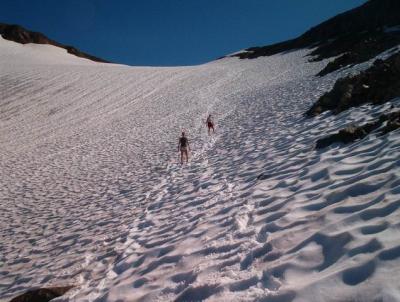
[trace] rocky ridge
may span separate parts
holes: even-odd
[[[5,39],[19,43],[24,44],[30,43],[41,44],[47,44],[55,46],[66,49],[68,53],[83,58],[91,60],[97,62],[106,63],[110,63],[105,60],[91,55],[81,51],[72,46],[67,46],[50,39],[43,34],[42,33],[30,31],[18,25],[12,25],[0,23],[0,35]]]
[[[242,52],[232,55],[241,59],[253,59],[262,56],[270,56],[275,54],[303,48],[316,48],[308,55],[311,56],[310,61],[319,61],[324,59],[337,57],[336,59],[328,64],[318,75],[322,76],[344,67],[353,65],[368,61],[380,53],[400,43],[400,32],[387,30],[389,28],[396,26],[400,24],[400,1],[394,0],[370,0],[363,5],[347,12],[338,15],[330,19],[311,29],[299,37],[291,40],[267,46],[249,48]]]

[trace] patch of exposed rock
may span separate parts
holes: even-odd
[[[381,135],[383,135],[400,128],[400,111],[396,111],[388,114],[384,114],[380,116],[378,120],[359,126],[349,126],[345,128],[340,130],[336,133],[324,138],[320,139],[316,142],[316,149],[321,149],[329,146],[335,143],[347,144],[363,138],[376,129],[380,128],[379,133]]]
[[[31,290],[27,292],[12,299],[10,302],[47,302],[55,298],[59,297],[63,295],[72,288],[74,287],[72,286],[67,286],[63,287],[42,288]]]
[[[321,114],[323,112],[330,110],[335,114],[337,114],[352,107],[356,107],[367,103],[378,104],[384,103],[396,97],[400,96],[400,53],[396,53],[384,61],[379,59],[374,62],[373,66],[357,75],[340,79],[336,82],[332,90],[326,93],[306,112],[306,116],[311,117]]]
[[[18,25],[11,25],[0,23],[0,35],[5,39],[19,43],[24,44],[30,43],[41,44],[47,44],[56,46],[62,48],[66,49],[68,53],[97,62],[108,63],[108,61],[102,59],[80,51],[72,46],[67,46],[50,39],[41,33],[37,32],[33,32],[26,29]]]

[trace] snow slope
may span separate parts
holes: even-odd
[[[324,67],[324,62],[308,63],[302,51],[251,60],[225,59],[194,67],[164,68],[143,68],[95,63],[75,57],[49,45],[20,45],[0,38],[0,296],[4,301],[32,287],[76,285],[61,301],[241,301],[294,302],[327,301],[400,301],[400,231],[399,132],[377,137],[373,135],[351,145],[315,151],[313,142],[349,123],[368,119],[391,109],[389,104],[373,108],[365,106],[335,116],[323,115],[314,119],[304,119],[303,114],[313,101],[332,86],[340,72],[320,79],[313,76]],[[190,163],[181,167],[177,162],[177,140],[182,128],[187,131],[193,150]],[[213,113],[217,122],[217,135],[208,138],[204,123],[207,113]]]

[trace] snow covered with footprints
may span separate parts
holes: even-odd
[[[365,106],[334,116],[328,114],[312,119],[304,119],[303,114],[320,95],[331,88],[340,73],[320,78],[313,77],[324,67],[324,62],[307,63],[306,50],[252,60],[224,59],[199,66],[170,68],[133,67],[95,63],[72,56],[53,46],[17,44],[0,38],[0,299],[6,301],[30,288],[48,286],[76,285],[74,289],[56,301],[222,301],[304,302],[316,301],[400,301],[400,179],[400,133],[396,132],[383,136],[372,135],[353,144],[314,151],[315,140],[335,131],[347,124],[370,119],[390,110],[390,103],[377,107]],[[186,130],[193,149],[190,163],[182,167],[178,164],[177,141],[181,128]],[[207,113],[213,113],[217,122],[217,135],[208,138],[204,123]]]

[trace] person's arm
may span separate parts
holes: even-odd
[[[191,151],[190,144],[189,146],[189,141],[187,142],[188,150]]]
[[[178,153],[180,150],[181,143],[179,139],[178,146]]]

